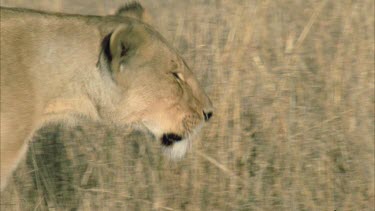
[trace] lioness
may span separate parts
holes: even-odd
[[[100,121],[118,125],[135,125],[139,128],[145,128],[157,138],[171,157],[176,158],[182,157],[190,145],[190,137],[200,126],[212,116],[212,104],[185,62],[157,31],[144,22],[144,9],[139,3],[131,3],[120,9],[116,15],[107,17],[58,14],[21,9],[1,8],[1,160],[1,190],[6,184],[6,180],[26,153],[28,142],[36,131],[48,123],[57,121],[72,124],[80,120]]]

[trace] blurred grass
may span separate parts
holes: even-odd
[[[162,157],[158,144],[146,135],[135,132],[114,130],[93,125],[78,127],[72,130],[61,127],[49,127],[42,130],[32,145],[26,161],[21,164],[8,188],[2,193],[1,210],[56,210],[63,209],[94,210],[334,210],[374,210],[374,0],[351,1],[297,0],[262,1],[258,0],[214,1],[193,0],[189,1],[159,1],[145,0],[141,1],[152,17],[152,23],[180,52],[188,62],[211,97],[215,106],[215,116],[194,143],[193,149],[184,161],[171,162]],[[106,15],[115,11],[124,1],[75,1],[71,0],[43,1],[1,0],[1,6],[15,6],[73,13]]]

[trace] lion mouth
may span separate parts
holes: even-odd
[[[182,136],[172,133],[166,133],[168,134],[163,134],[162,138],[161,136],[161,141],[164,146],[169,146],[176,142],[180,141],[182,140]]]

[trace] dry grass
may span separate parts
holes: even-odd
[[[151,13],[153,25],[170,40],[186,59],[211,97],[216,107],[215,116],[195,142],[192,151],[185,160],[176,163],[170,162],[161,156],[159,146],[146,135],[133,132],[122,133],[93,125],[73,131],[56,127],[44,129],[32,146],[27,159],[16,172],[13,181],[2,195],[1,210],[55,210],[76,208],[80,210],[328,210],[374,210],[374,0],[351,1],[297,0],[269,1],[257,0],[215,1],[211,0],[171,1],[143,0],[143,4]],[[1,4],[65,12],[103,15],[113,12],[123,1],[83,1],[63,0],[51,1],[1,0]]]

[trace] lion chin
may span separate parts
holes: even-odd
[[[161,142],[164,155],[174,160],[179,160],[183,158],[188,150],[191,148],[191,139],[190,137],[184,138],[178,135],[171,133],[167,133],[169,134],[164,134],[162,138],[161,137]]]
[[[182,159],[191,148],[192,146],[192,142],[199,132],[203,126],[203,122],[202,124],[197,125],[195,129],[184,135],[180,135],[175,133],[164,133],[160,139],[161,144],[164,155],[168,157],[173,160],[178,160]]]

